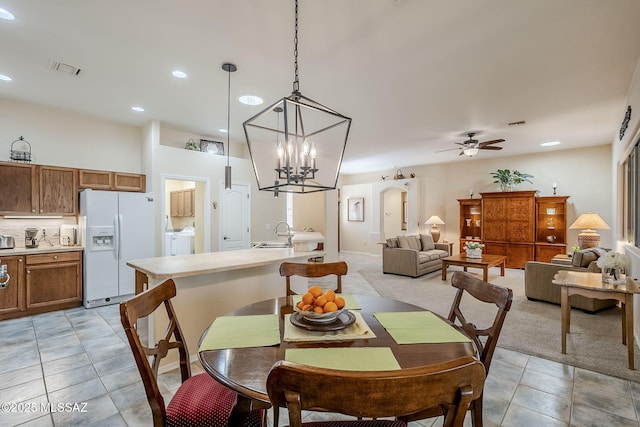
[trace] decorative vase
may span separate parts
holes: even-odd
[[[511,191],[512,191],[513,187],[512,184],[504,182],[501,182],[500,185],[500,189],[502,192]]]
[[[474,258],[478,259],[482,258],[482,248],[472,249],[466,248],[467,258]]]
[[[465,218],[466,225],[469,227],[471,224],[471,219],[467,218],[466,220]]]
[[[603,283],[626,283],[626,278],[625,269],[621,267],[615,267],[611,268],[602,268],[602,279]]]

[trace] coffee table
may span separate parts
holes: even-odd
[[[483,281],[488,282],[488,268],[499,266],[501,270],[500,274],[504,277],[505,271],[506,256],[498,255],[482,254],[482,258],[468,258],[466,254],[462,254],[453,255],[442,259],[442,280],[446,280],[447,274],[447,267],[450,265],[463,266],[465,273],[469,267],[474,268],[481,268],[483,271]]]
[[[640,288],[635,280],[627,276],[625,283],[613,284],[603,283],[601,273],[593,273],[561,270],[554,276],[553,283],[561,287],[561,314],[562,354],[566,354],[566,334],[570,332],[570,316],[571,310],[570,299],[571,295],[581,295],[589,298],[604,299],[613,299],[619,301],[622,305],[622,343],[627,346],[628,356],[628,368],[634,370],[634,335],[633,331],[634,317],[634,294],[640,293]]]

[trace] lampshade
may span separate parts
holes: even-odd
[[[579,248],[582,249],[599,246],[600,242],[600,235],[593,229],[610,229],[610,228],[599,215],[591,212],[580,215],[569,227],[569,229],[580,229],[584,230],[578,235],[578,240]]]
[[[426,225],[444,225],[445,223],[439,216],[433,215],[426,221],[425,222]]]
[[[463,151],[464,154],[470,157],[474,156],[475,155],[479,152],[479,149],[476,147],[468,147],[470,148],[465,148]]]
[[[434,242],[437,243],[440,237],[440,231],[438,227],[438,225],[442,225],[446,224],[444,222],[439,216],[433,215],[426,222],[425,220],[425,224],[430,225],[432,225],[430,232]]]
[[[276,196],[279,192],[306,193],[335,189],[351,124],[351,119],[313,100],[302,95],[299,89],[298,64],[298,0],[295,4],[294,71],[293,91],[290,96],[281,98],[243,123],[246,138],[259,190],[273,191]]]

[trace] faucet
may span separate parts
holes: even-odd
[[[276,224],[276,225],[274,229],[274,234],[278,235],[278,229],[281,224],[285,224],[287,228],[287,245],[288,247],[292,247],[292,239],[291,228],[287,222],[285,221],[281,221]]]

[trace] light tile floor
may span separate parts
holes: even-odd
[[[0,407],[0,426],[152,426],[150,412],[140,378],[120,324],[117,305],[87,310],[78,308],[0,322],[0,403],[20,402],[20,406],[15,405],[7,411]],[[498,348],[485,387],[485,426],[639,426],[640,400],[640,384],[635,383],[535,357]],[[346,253],[341,256],[349,263],[349,274],[343,282],[345,292],[375,295],[374,291],[358,273],[359,266],[374,263],[380,264],[380,257]],[[160,374],[159,380],[164,395],[169,399],[180,385],[179,373],[174,371]],[[413,423],[417,426],[441,425],[441,420]],[[308,414],[308,420],[323,418],[316,414]],[[202,368],[194,363],[193,373],[202,372]],[[69,405],[57,410],[58,403]],[[282,411],[281,424],[287,420]],[[48,410],[46,405],[53,405],[53,410]],[[471,424],[468,416],[465,425]]]

